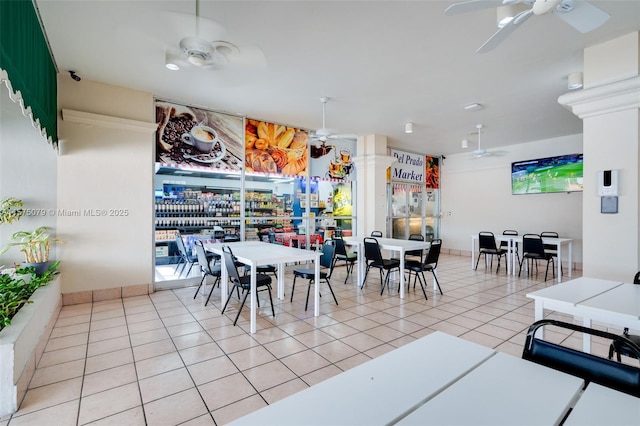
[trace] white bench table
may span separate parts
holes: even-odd
[[[548,309],[576,316],[583,318],[584,326],[591,327],[591,321],[589,315],[593,315],[593,311],[586,310],[582,307],[586,301],[592,300],[615,289],[623,284],[621,282],[585,277],[581,277],[574,280],[552,286],[527,294],[527,297],[535,299],[534,311],[535,322],[544,318],[544,309]],[[583,340],[583,351],[590,353],[591,349],[591,335],[584,333]],[[539,329],[537,333],[538,337],[543,338],[543,330]],[[608,311],[609,316],[612,311]],[[609,318],[607,322],[611,322]]]
[[[559,424],[579,395],[584,385],[584,380],[504,353],[498,353],[403,419],[397,424],[406,425],[549,425]]]
[[[640,399],[594,383],[590,383],[571,412],[564,425],[571,426],[591,426],[614,425],[640,425]]]
[[[401,347],[252,413],[231,423],[237,425],[377,425],[394,423],[486,360],[495,353],[492,349],[439,332],[434,333]]]

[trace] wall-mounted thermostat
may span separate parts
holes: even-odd
[[[618,170],[605,170],[598,172],[598,196],[618,196]]]

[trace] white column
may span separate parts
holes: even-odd
[[[356,230],[357,235],[369,235],[372,230],[386,230],[387,194],[387,170],[396,158],[387,155],[387,137],[379,135],[370,135],[358,138],[357,147],[358,156],[353,159],[357,172],[357,208],[356,215],[357,219]]]
[[[639,172],[640,86],[639,68],[640,46],[640,33],[636,32],[586,49],[584,55],[584,90],[564,94],[557,100],[583,120],[584,185],[583,202],[583,272],[585,276],[630,282],[640,267],[640,248],[638,234],[640,228],[639,187],[640,176]],[[598,194],[598,172],[605,170],[618,170],[618,214],[600,214],[600,198]]]

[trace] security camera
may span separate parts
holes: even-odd
[[[69,73],[72,79],[77,82],[81,81],[81,77],[78,76],[75,72],[76,71],[69,71]]]

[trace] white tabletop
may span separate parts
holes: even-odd
[[[405,425],[548,425],[559,424],[584,385],[584,380],[504,353],[498,353],[398,423]]]
[[[635,426],[640,425],[640,398],[635,397],[594,383],[590,383],[580,398],[564,424],[564,425],[587,426],[618,425],[622,425]]]
[[[436,394],[495,353],[492,349],[439,332],[435,332],[288,397],[233,422],[234,425],[371,425],[392,424]]]
[[[622,317],[626,316],[631,321],[636,321],[640,319],[640,285],[625,283],[617,286],[605,292],[583,301],[579,303],[579,307],[588,309],[591,317],[595,319],[605,319],[611,312],[615,312],[617,316]]]
[[[622,284],[621,282],[585,277],[580,277],[573,280],[555,285],[527,294],[527,297],[535,299],[549,299],[569,303],[574,305],[578,303],[608,291]]]

